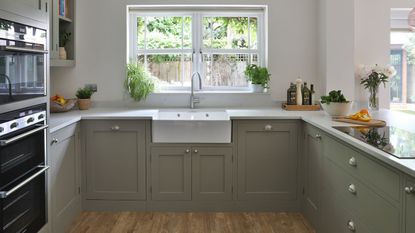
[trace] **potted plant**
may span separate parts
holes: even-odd
[[[71,34],[72,33],[68,32],[64,31],[66,32],[61,32],[59,38],[60,38],[59,45],[59,59],[66,60],[67,58],[67,53],[65,47],[70,40]]]
[[[78,106],[80,110],[87,110],[89,109],[91,104],[91,100],[90,99],[94,92],[92,89],[88,88],[79,88],[76,93],[76,97],[78,98]]]
[[[135,101],[139,101],[145,99],[148,95],[154,91],[155,87],[155,78],[147,71],[143,65],[135,64],[136,63],[131,63],[127,65],[127,76],[124,85],[126,89],[129,94]]]
[[[248,66],[247,66],[244,73],[245,73],[247,79],[252,85],[253,92],[260,93],[264,92],[264,88],[268,88],[270,86],[268,86],[270,79],[271,74],[269,74],[268,70],[266,67],[262,67],[252,64]]]
[[[346,116],[350,111],[352,107],[352,101],[348,101],[341,92],[340,90],[334,90],[330,92],[328,96],[322,96],[320,101],[323,109],[325,110],[325,112],[331,116]]]

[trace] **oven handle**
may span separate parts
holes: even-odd
[[[42,126],[24,133],[9,139],[5,140],[0,140],[0,147],[7,146],[7,145],[31,135],[47,128],[48,128],[48,125],[44,125]]]
[[[41,50],[25,48],[16,47],[8,46],[4,46],[2,50],[7,51],[18,52],[29,53],[46,54],[49,52],[46,50]]]
[[[41,165],[37,167],[42,169],[40,170],[25,180],[14,187],[8,191],[0,191],[0,199],[4,199],[6,198],[15,192],[22,187],[36,178],[50,168],[49,166],[45,166]]]

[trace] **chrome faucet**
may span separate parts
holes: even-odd
[[[200,103],[200,99],[194,95],[194,78],[196,74],[199,80],[199,90],[203,89],[202,88],[202,82],[201,77],[199,72],[196,72],[192,75],[191,80],[191,86],[190,103],[190,108],[193,109],[195,108],[195,103]]]

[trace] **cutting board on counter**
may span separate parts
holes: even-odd
[[[386,126],[386,122],[382,120],[373,119],[367,122],[360,121],[356,120],[349,119],[344,117],[333,117],[333,121],[340,122],[355,124],[360,125],[372,127],[381,127]]]

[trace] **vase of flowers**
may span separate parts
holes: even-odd
[[[374,111],[379,110],[379,88],[382,83],[386,88],[386,84],[389,79],[396,75],[396,71],[394,67],[389,65],[383,66],[376,65],[374,66],[368,66],[362,65],[359,69],[360,84],[368,91],[368,106],[370,110]]]

